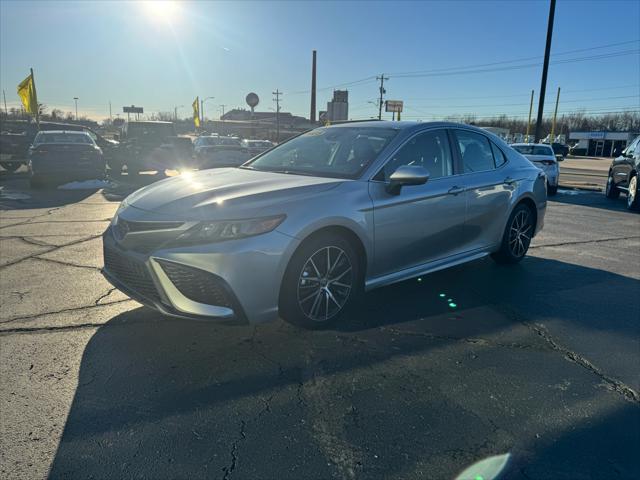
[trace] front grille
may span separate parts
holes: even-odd
[[[160,303],[160,298],[147,268],[143,263],[134,259],[125,256],[117,250],[106,245],[104,248],[104,261],[106,270],[127,287],[148,299]]]
[[[134,232],[153,231],[174,229],[180,227],[185,222],[147,222],[131,221],[120,218],[117,220],[116,229],[118,236],[121,240],[127,233]]]
[[[166,274],[174,285],[184,296],[193,301],[205,304],[233,308],[233,301],[231,297],[227,292],[224,281],[215,275],[199,269],[171,262],[161,260],[157,260]]]

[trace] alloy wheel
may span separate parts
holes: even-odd
[[[303,267],[298,280],[297,293],[298,305],[306,317],[314,321],[321,322],[327,321],[339,313],[346,304],[353,287],[353,269],[348,256],[341,248],[334,246],[327,246],[318,250],[308,258]]]
[[[630,209],[633,206],[636,198],[637,192],[637,175],[634,175],[630,180],[627,195],[627,205]]]
[[[530,244],[533,227],[531,221],[531,214],[526,209],[522,209],[514,217],[510,227],[509,240],[509,247],[513,256],[518,257],[522,257],[526,252]]]

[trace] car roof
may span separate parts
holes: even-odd
[[[441,121],[424,122],[414,121],[399,121],[377,120],[365,120],[363,121],[351,121],[338,123],[326,126],[326,128],[349,128],[358,127],[377,128],[394,129],[409,132],[413,130],[419,130],[436,127],[445,128],[461,127],[474,130],[485,135],[495,135],[490,132],[479,128],[477,126],[461,123]]]
[[[514,143],[509,145],[514,146],[544,146],[551,147],[551,145],[544,143]]]
[[[88,136],[91,138],[88,132],[84,131],[72,130],[43,130],[37,133],[52,134],[60,134],[77,135],[81,135]]]
[[[125,123],[132,124],[150,124],[148,125],[155,124],[165,124],[169,125],[173,124],[173,122],[165,121],[129,121]]]

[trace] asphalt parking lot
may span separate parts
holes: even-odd
[[[5,176],[0,204],[0,469],[1,478],[238,478],[382,478],[427,479],[453,478],[473,463],[494,455],[511,454],[504,478],[525,479],[640,478],[640,215],[626,212],[623,199],[609,202],[601,193],[562,189],[550,202],[543,231],[535,240],[527,259],[515,267],[500,267],[488,259],[368,293],[360,313],[338,329],[318,332],[302,331],[280,321],[255,327],[222,326],[165,318],[118,293],[101,277],[101,236],[127,187],[113,190],[29,191],[25,178]]]

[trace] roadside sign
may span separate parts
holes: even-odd
[[[403,110],[403,101],[395,100],[389,100],[385,101],[385,111],[388,112],[402,112]]]
[[[142,114],[143,112],[143,107],[137,107],[133,105],[129,106],[124,106],[123,108],[123,112],[126,113],[131,113]]]

